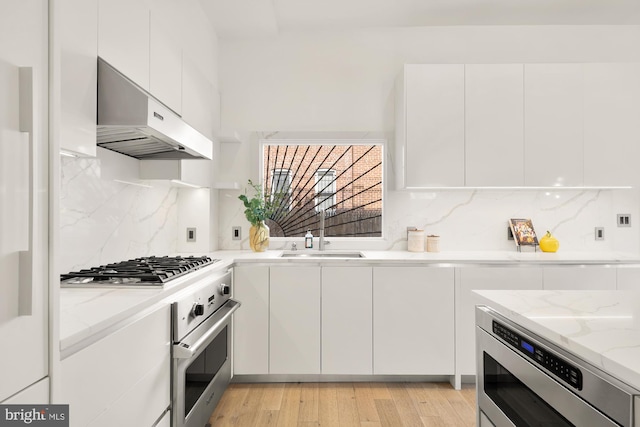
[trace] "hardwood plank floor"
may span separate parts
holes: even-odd
[[[295,426],[300,427],[397,427],[403,426],[416,427],[438,427],[445,426],[475,427],[475,385],[464,385],[462,390],[456,391],[449,384],[441,383],[281,383],[277,384],[261,383],[257,384],[231,384],[225,392],[210,419],[211,427]]]

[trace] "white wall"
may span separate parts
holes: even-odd
[[[350,132],[352,136],[384,136],[391,145],[394,127],[393,92],[394,80],[405,63],[470,63],[615,62],[640,61],[640,26],[503,26],[499,27],[433,27],[283,34],[277,37],[255,40],[220,41],[220,80],[222,99],[222,129],[252,132],[244,144],[222,144],[219,181],[235,181],[245,184],[248,178],[258,179],[258,139],[294,131],[306,131],[326,136],[328,132]],[[615,214],[628,211],[638,218],[638,194],[637,190],[566,192],[551,193],[525,190],[503,191],[448,191],[415,193],[394,191],[386,187],[384,239],[365,243],[338,242],[338,246],[352,246],[385,249],[406,249],[405,226],[414,225],[442,236],[442,250],[513,249],[513,243],[506,240],[506,220],[511,217],[531,217],[539,233],[549,229],[559,236],[563,250],[589,251],[610,250],[637,252],[640,248],[639,228],[623,229],[615,228]],[[230,241],[231,226],[243,225],[243,238],[248,235],[248,224],[243,216],[238,191],[220,191],[219,245],[221,249],[249,248],[246,242]],[[394,174],[388,148],[385,181],[392,184]],[[605,242],[594,242],[594,226],[605,226]],[[271,246],[283,246],[282,241]]]

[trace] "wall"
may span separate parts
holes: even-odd
[[[197,189],[172,187],[170,181],[138,181],[138,160],[99,148],[97,158],[77,158],[61,157],[60,230],[59,272],[64,273],[144,256],[158,256],[173,255],[177,252],[201,253],[210,251],[210,190],[206,188]],[[186,243],[186,227],[197,227],[196,243]],[[133,185],[116,181],[116,179],[145,185]]]
[[[219,172],[220,181],[245,183],[248,178],[256,180],[259,174],[258,141],[262,138],[300,133],[305,137],[327,137],[328,132],[345,132],[354,137],[382,137],[388,139],[385,182],[392,185],[394,176],[390,154],[394,127],[393,82],[405,63],[627,62],[640,60],[640,26],[502,26],[498,27],[441,27],[363,30],[325,33],[315,32],[288,34],[256,40],[220,40],[220,76],[222,99],[222,129],[248,132],[244,144],[221,144],[222,168]],[[513,249],[513,243],[506,240],[506,220],[511,217],[531,217],[539,234],[548,228],[559,236],[563,250],[589,251],[610,250],[637,252],[640,248],[638,228],[624,229],[615,227],[615,214],[628,212],[638,218],[638,194],[637,190],[565,191],[550,193],[526,190],[485,191],[396,192],[386,185],[384,238],[366,243],[336,242],[333,247],[361,247],[384,249],[406,249],[405,227],[411,225],[425,228],[427,232],[440,234],[442,250]],[[231,241],[231,226],[243,225],[243,238],[249,234],[236,191],[220,191],[219,245],[221,249],[248,248],[247,241]],[[593,238],[594,226],[605,226],[606,240],[597,243]],[[284,242],[273,242],[272,247],[282,246]]]

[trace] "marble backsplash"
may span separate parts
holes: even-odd
[[[101,178],[101,162],[99,158],[72,158],[62,157],[61,162],[60,234],[60,246],[58,264],[59,271],[63,273],[106,263],[120,261],[140,256],[157,255],[164,255],[176,252],[177,240],[178,190],[171,187],[169,182],[154,182],[152,187],[136,186]]]
[[[508,218],[531,218],[539,238],[549,229],[558,239],[561,251],[607,251],[640,252],[640,237],[637,227],[616,227],[616,213],[631,214],[633,224],[634,218],[640,218],[638,191],[634,189],[612,190],[564,190],[554,191],[518,189],[508,190],[475,190],[421,191],[387,191],[384,200],[383,238],[361,239],[333,238],[330,249],[407,250],[406,227],[413,226],[425,230],[426,234],[440,235],[440,251],[514,250],[515,243],[507,239]],[[228,230],[237,225],[243,226],[243,237],[247,237],[249,225],[244,217],[237,191],[221,191],[220,238],[219,243],[220,249],[248,249],[248,240],[232,241]],[[271,249],[287,248],[292,241],[301,242],[302,238],[272,239]],[[605,227],[605,240],[595,241],[595,227]]]

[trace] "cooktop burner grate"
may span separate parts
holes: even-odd
[[[148,257],[137,258],[130,260],[82,270],[61,275],[61,280],[67,283],[89,284],[94,283],[125,284],[160,284],[165,283],[182,275],[218,261],[207,256],[197,257],[190,256],[184,257],[179,256],[175,257],[158,257],[152,256]]]

